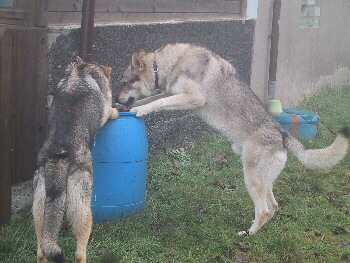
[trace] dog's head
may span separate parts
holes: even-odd
[[[111,92],[110,81],[111,74],[112,68],[108,66],[103,65],[99,65],[95,63],[91,63],[83,61],[79,56],[76,56],[75,62],[73,62],[67,67],[65,72],[66,78],[78,79],[79,78],[92,77],[96,81],[99,87],[103,93],[107,92]]]
[[[111,67],[104,65],[99,65],[95,63],[91,63],[85,62],[78,56],[76,56],[76,61],[69,66],[71,67],[68,67],[68,71],[74,70],[72,69],[75,68],[80,72],[82,72],[85,74],[89,74],[93,76],[93,77],[97,77],[96,75],[101,78],[106,78],[110,80],[112,69]]]
[[[149,58],[144,50],[142,50],[138,53],[133,53],[131,63],[124,72],[121,80],[122,86],[120,91],[118,95],[118,99],[120,103],[126,105],[130,107],[133,103],[141,97],[148,97],[154,95],[155,85],[155,77],[154,75],[152,59]]]

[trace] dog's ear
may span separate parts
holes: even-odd
[[[76,57],[76,62],[79,64],[85,63],[84,62],[81,57],[77,56]]]
[[[133,53],[132,57],[131,68],[133,71],[140,70],[138,71],[143,71],[145,68],[145,63],[143,59],[143,56],[147,53],[143,50],[142,50],[138,53]]]
[[[108,66],[104,65],[100,65],[104,73],[108,78],[109,80],[111,75],[112,69],[112,68]]]
[[[138,55],[139,55],[139,60],[140,66],[139,68],[142,72],[145,68],[144,56],[146,55],[146,53],[144,49],[143,49],[141,49]]]
[[[138,53],[134,53],[132,54],[131,69],[133,70],[137,70],[140,66],[139,56]]]
[[[142,57],[141,59],[140,57],[139,61],[140,65],[139,70],[142,71],[145,69],[145,63]]]
[[[139,53],[139,55],[140,57],[146,54],[145,50],[143,49],[141,49]]]

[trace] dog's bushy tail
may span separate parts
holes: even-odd
[[[284,133],[284,142],[285,148],[292,152],[305,166],[311,169],[319,169],[332,167],[342,160],[346,156],[349,146],[349,142],[350,132],[349,127],[346,127],[341,130],[336,138],[333,143],[329,146],[325,148],[321,149],[307,149],[296,139],[287,132]]]
[[[59,263],[64,262],[64,256],[62,251],[58,244],[58,237],[63,221],[65,211],[66,195],[68,172],[69,166],[66,156],[59,154],[48,161],[45,170],[45,177],[46,175],[45,183],[46,199],[45,204],[43,226],[41,244],[42,251],[46,258]]]

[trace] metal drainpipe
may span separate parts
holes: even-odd
[[[272,27],[271,36],[270,34],[271,42],[270,55],[269,76],[268,91],[269,99],[273,99],[275,97],[276,85],[277,63],[278,54],[279,32],[279,24],[281,5],[281,0],[275,0],[273,4],[273,10]]]
[[[92,50],[93,42],[94,24],[95,2],[95,0],[84,0],[83,2],[82,11],[81,30],[81,34],[79,51],[79,55],[83,60],[84,61],[88,62],[92,62]]]

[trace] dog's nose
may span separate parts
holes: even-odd
[[[127,99],[125,98],[120,98],[118,95],[115,100],[116,103],[125,104],[127,103]]]

